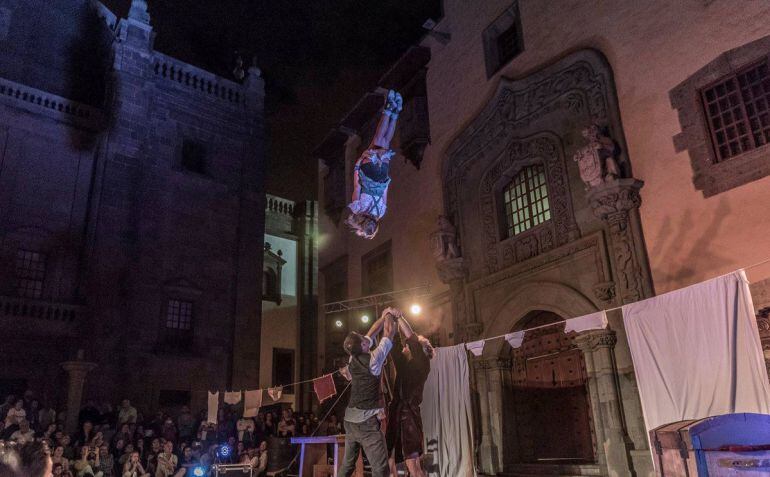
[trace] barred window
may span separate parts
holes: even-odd
[[[545,173],[543,165],[532,165],[521,170],[504,190],[504,200],[507,225],[507,237],[512,237],[541,224],[550,219],[551,215]]]
[[[522,50],[520,35],[517,27],[518,25],[514,22],[504,31],[496,39],[498,54],[498,61],[500,65],[503,65],[518,55]]]
[[[192,329],[193,303],[179,300],[169,300],[167,305],[166,324],[166,328],[168,329],[184,331],[188,331]]]
[[[46,255],[41,253],[25,250],[17,250],[16,263],[17,292],[20,297],[39,299],[42,295],[46,264]]]
[[[723,161],[770,143],[770,76],[767,63],[763,61],[723,78],[717,83],[702,90],[702,98],[708,122],[717,161]]]

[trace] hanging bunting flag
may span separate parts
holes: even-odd
[[[516,331],[518,332],[509,333],[505,335],[505,339],[509,344],[513,348],[519,348],[523,341],[525,333],[524,331]]]
[[[269,388],[268,390],[268,394],[273,401],[278,401],[281,399],[282,393],[282,386],[275,386],[277,387]]]
[[[224,402],[231,405],[235,405],[239,403],[241,400],[241,391],[236,391],[234,392],[225,392],[224,395]]]
[[[345,378],[348,382],[352,381],[352,376],[349,370],[348,366],[346,366],[338,369],[341,376]]]
[[[208,392],[208,403],[207,422],[213,424],[217,424],[218,409],[219,399],[219,393],[218,391],[214,393]]]
[[[258,411],[262,404],[262,398],[263,394],[261,388],[260,390],[244,391],[244,410],[243,417],[254,417],[258,415]]]
[[[319,402],[319,404],[324,402],[327,399],[333,397],[336,393],[336,389],[332,373],[327,375],[317,378],[313,380],[313,387]]]
[[[477,357],[482,355],[483,351],[485,340],[478,340],[470,343],[466,343],[466,349],[470,351],[473,355]]]
[[[598,312],[566,320],[565,329],[565,334],[573,331],[580,332],[591,330],[605,329],[608,325],[607,315],[605,311]]]

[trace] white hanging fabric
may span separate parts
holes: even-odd
[[[608,321],[605,310],[598,312],[566,320],[564,333],[575,332],[580,332],[603,329],[607,328],[608,324]]]
[[[209,392],[208,395],[207,418],[207,422],[213,424],[217,424],[218,411],[219,399],[219,393],[218,391],[214,393]]]
[[[516,331],[518,332],[509,333],[505,335],[505,339],[512,348],[519,348],[522,344],[525,335],[525,331]]]
[[[263,393],[261,389],[257,390],[245,391],[244,396],[244,417],[257,417],[258,411],[262,404],[262,399]]]
[[[225,392],[224,395],[224,399],[223,399],[226,404],[235,405],[241,402],[241,391],[235,391],[233,392]]]
[[[693,419],[738,412],[770,414],[770,389],[752,301],[745,273],[741,270],[724,276],[623,307],[623,317],[639,389],[645,422],[648,431],[665,424],[687,419]]]
[[[472,425],[472,412],[469,382],[469,368],[464,344],[459,344],[454,346],[436,348],[430,371],[424,387],[421,411],[426,452],[431,453],[438,472],[431,471],[426,474],[430,477],[476,477],[473,460],[474,452]]]
[[[485,340],[477,340],[479,341],[470,342],[465,344],[466,349],[470,351],[473,355],[477,357],[482,355],[484,347]]]

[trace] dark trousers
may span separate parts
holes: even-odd
[[[380,429],[380,423],[377,417],[372,417],[366,421],[361,423],[344,422],[346,432],[345,437],[345,460],[341,468],[341,476],[350,477],[355,470],[360,450],[363,450],[371,466],[372,472],[372,477],[388,477],[389,473],[387,448],[384,436]]]

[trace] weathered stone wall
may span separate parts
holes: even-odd
[[[44,363],[53,370],[79,348],[86,349],[85,358],[98,364],[86,379],[85,397],[112,399],[123,395],[145,408],[155,408],[160,390],[190,390],[194,407],[204,406],[207,389],[239,388],[258,385],[262,262],[265,201],[263,187],[263,82],[254,70],[244,84],[235,83],[163,55],[152,48],[152,27],[140,18],[123,19],[113,33],[103,21],[102,25],[114,39],[110,46],[109,96],[97,109],[80,106],[69,115],[38,101],[24,111],[24,102],[3,97],[2,124],[3,155],[0,161],[0,237],[4,245],[3,263],[10,265],[0,270],[0,295],[14,294],[13,258],[16,248],[41,247],[54,259],[46,276],[45,299],[82,306],[82,312]],[[168,298],[194,302],[194,342],[187,352],[173,352],[161,344]],[[205,175],[192,172],[181,166],[182,143],[189,138],[206,146]],[[29,387],[54,397],[64,392],[20,368],[16,374],[29,377]],[[29,334],[50,328],[45,322],[31,320]],[[51,70],[51,82],[61,72]]]
[[[431,140],[419,170],[399,156],[392,163],[388,213],[374,241],[360,240],[322,215],[321,221],[325,239],[320,267],[347,256],[350,297],[361,295],[361,257],[388,240],[392,242],[394,289],[429,284],[438,300],[414,321],[424,331],[440,327],[446,344],[470,331],[480,338],[510,331],[525,313],[534,309],[550,310],[567,317],[676,289],[770,257],[770,237],[763,204],[770,198],[767,177],[707,198],[695,185],[688,151],[675,149],[675,138],[682,130],[678,111],[672,107],[670,91],[721,54],[770,34],[767,25],[770,9],[762,3],[746,3],[738,10],[732,1],[636,2],[625,0],[601,6],[588,2],[520,0],[518,5],[523,33],[524,52],[487,78],[482,31],[513,3],[509,0],[478,2],[445,0],[443,17],[434,31],[452,35],[446,43],[429,34],[421,43],[431,49],[427,80]],[[513,95],[529,87],[533,103],[546,93],[532,86],[562,61],[588,49],[604,57],[615,88],[617,117],[610,121],[611,133],[631,165],[634,178],[643,181],[640,206],[630,189],[600,198],[586,194],[570,156],[584,141],[576,134],[582,118],[555,114],[534,120],[540,131],[522,123],[515,112],[498,120],[505,141],[524,140],[543,130],[555,132],[565,161],[575,233],[549,251],[531,254],[524,248],[522,259],[485,240],[481,189],[478,185],[495,155],[505,144],[479,144],[480,154],[469,156],[469,173],[458,189],[467,195],[449,197],[446,192],[446,169],[462,135],[494,139],[496,128],[479,131],[489,110],[505,112],[503,86],[508,85]],[[592,378],[602,387],[595,397],[595,422],[617,438],[619,416],[632,449],[625,457],[616,439],[601,463],[603,471],[624,475],[631,466],[641,475],[651,470],[633,372],[620,317],[611,315],[612,355],[597,355]],[[435,270],[430,234],[437,229],[436,216],[451,212],[454,199],[465,217],[457,225],[465,269],[453,262],[440,271]],[[454,303],[454,318],[460,309],[478,322],[465,330],[446,315],[447,297],[462,295],[463,303]],[[349,178],[360,146],[356,135],[347,144],[345,161]],[[486,470],[500,465],[491,449],[482,450]],[[769,272],[768,267],[750,270],[751,281],[764,280]],[[639,272],[636,282],[623,272],[627,262]],[[488,437],[498,439],[502,431],[489,422]],[[614,373],[617,392],[608,387],[607,371]],[[438,276],[448,280],[455,273],[458,282],[446,286]],[[488,391],[473,387],[483,401]],[[515,303],[522,296],[529,297],[526,306]],[[324,196],[322,167],[320,202]]]

